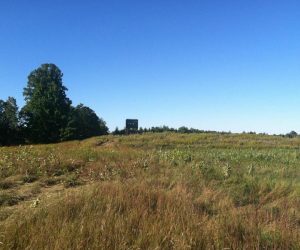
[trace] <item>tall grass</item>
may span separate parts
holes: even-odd
[[[0,148],[0,221],[0,248],[7,249],[225,249],[300,249],[300,162],[299,139],[290,139],[270,136],[248,135],[217,135],[213,134],[185,135],[164,133],[127,136],[122,137],[110,136],[57,144],[20,147]]]

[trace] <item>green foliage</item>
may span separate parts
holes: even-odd
[[[71,175],[65,180],[64,185],[67,188],[74,187],[82,184],[82,183],[79,179],[77,175],[73,174]]]
[[[63,178],[55,177],[48,177],[50,178],[46,178],[44,181],[44,182],[47,186],[51,186],[56,185],[62,182],[63,180]]]
[[[63,74],[59,68],[54,64],[42,64],[41,66],[30,73],[28,77],[28,81],[23,93],[25,100],[25,105],[19,113],[15,98],[9,97],[7,101],[0,100],[0,146],[5,145],[20,144],[25,142],[30,143],[50,143],[73,139],[83,139],[94,136],[103,135],[108,133],[108,129],[103,119],[99,118],[93,110],[81,104],[74,108],[66,94],[67,89],[63,84],[62,78]]]
[[[57,66],[53,64],[42,64],[39,68],[31,72],[28,78],[27,86],[24,90],[23,94],[25,98],[26,103],[22,110],[22,114],[28,137],[32,142],[43,143],[56,142],[61,140],[62,131],[66,128],[71,105],[71,101],[67,98],[66,93],[67,88],[63,85],[62,78],[63,74]]]
[[[0,181],[0,189],[8,189],[13,188],[16,184],[14,182],[5,180],[4,181]]]
[[[22,197],[20,197],[14,194],[0,194],[0,206],[4,205],[11,206],[18,204],[19,201],[22,200]]]
[[[34,174],[26,174],[23,178],[23,182],[26,183],[31,183],[37,180],[38,178],[38,176]]]
[[[164,126],[157,126],[149,128],[142,128],[141,126],[137,132],[140,134],[149,132],[154,133],[165,133],[165,132],[186,134],[189,133],[197,134],[204,133],[226,134],[230,134],[232,132],[227,132],[209,131],[201,130],[193,128],[189,128],[184,126],[178,128],[178,129],[166,126],[167,125],[162,125]],[[125,129],[121,129],[121,130],[117,127],[112,133],[112,134],[117,135],[122,135],[126,134],[126,130]],[[251,131],[250,134],[252,133]]]
[[[178,130],[179,133],[188,133],[189,131],[189,129],[187,127],[183,126],[181,127],[179,127]]]
[[[104,135],[108,133],[108,129],[105,122],[100,118],[99,118],[93,110],[88,107],[87,107],[82,104],[81,104],[72,109],[68,125],[65,131],[65,137],[68,139],[83,139],[88,138],[94,136]]]
[[[8,145],[15,144],[19,142],[20,142],[20,131],[18,121],[18,107],[16,101],[13,97],[8,97],[7,101],[0,100],[0,145]]]
[[[291,138],[293,138],[297,137],[298,134],[294,131],[289,132],[287,135],[286,133],[286,137]]]

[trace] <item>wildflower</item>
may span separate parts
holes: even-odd
[[[31,205],[32,208],[36,208],[39,204],[40,203],[40,199],[38,197],[36,200],[35,199]]]
[[[227,163],[223,168],[223,173],[226,178],[228,178],[231,174],[231,170],[232,170],[230,165]]]

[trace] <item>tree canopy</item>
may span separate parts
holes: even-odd
[[[63,74],[59,68],[54,64],[43,64],[28,75],[28,81],[23,93],[25,104],[19,113],[15,98],[9,97],[6,101],[0,100],[0,145],[6,145],[18,143],[22,141],[33,143],[49,143],[61,141],[69,139],[82,139],[93,136],[106,134],[108,130],[104,121],[96,115],[92,109],[81,104],[72,108],[72,101],[66,96],[67,89],[63,83]]]
[[[16,99],[12,97],[8,97],[7,101],[0,100],[0,145],[8,145],[13,144],[18,141],[19,141],[19,128],[18,111],[18,107],[16,101]]]
[[[71,138],[72,139],[80,139],[106,134],[108,133],[108,127],[107,129],[106,124],[102,119],[98,117],[94,111],[90,108],[83,105],[84,104],[79,104],[79,105],[72,109],[70,117],[69,125],[66,131],[70,131],[67,137]]]
[[[63,74],[57,66],[53,64],[44,64],[37,69],[31,72],[28,78],[27,88],[26,86],[23,93],[26,103],[22,110],[22,113],[27,131],[27,133],[31,141],[36,142],[54,142],[60,140],[63,132],[66,128],[71,106],[71,102],[66,95],[67,88],[63,85],[62,78]]]

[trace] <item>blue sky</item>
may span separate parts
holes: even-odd
[[[24,104],[22,92],[27,82],[27,75],[42,63],[55,63],[64,73],[64,84],[69,88],[68,95],[75,105],[82,103],[94,109],[99,116],[103,117],[112,131],[116,126],[123,128],[126,118],[138,118],[142,127],[165,125],[176,127],[184,125],[201,129],[231,131],[235,132],[252,131],[274,133],[284,133],[294,130],[300,133],[300,1],[252,0],[239,1],[227,0],[188,1],[178,0],[153,0],[149,1],[133,0],[87,0],[83,1],[59,0],[12,0],[0,2],[0,99],[5,99],[9,96],[16,97],[20,107]]]

